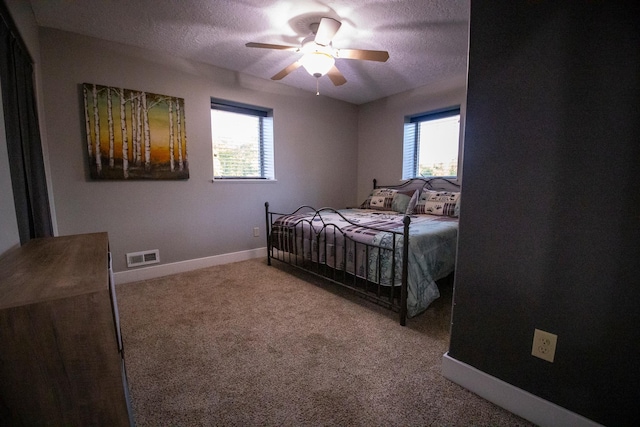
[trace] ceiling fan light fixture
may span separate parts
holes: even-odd
[[[324,75],[334,66],[335,62],[334,57],[326,53],[320,52],[312,52],[304,55],[299,61],[307,71],[311,75],[318,78]]]
[[[327,75],[334,86],[340,86],[348,82],[334,63],[337,58],[386,62],[389,58],[388,52],[375,50],[353,49],[337,49],[333,48],[332,40],[341,25],[340,21],[326,17],[318,18],[313,16],[320,21],[309,24],[309,29],[313,32],[302,40],[299,47],[255,42],[246,43],[246,47],[293,51],[297,53],[302,53],[302,57],[271,77],[272,80],[280,80],[303,65],[310,75],[316,77],[316,85],[318,90],[320,77]]]

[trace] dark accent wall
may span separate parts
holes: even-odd
[[[469,67],[464,159],[464,180],[450,349],[449,355],[486,373],[597,422],[609,426],[639,425],[640,415],[640,179],[640,19],[633,2],[611,1],[520,1],[500,2],[475,0],[471,2]],[[559,335],[554,363],[530,356],[535,327]]]

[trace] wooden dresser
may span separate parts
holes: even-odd
[[[115,288],[112,276],[107,232],[31,240],[19,248],[7,252],[0,257],[0,425],[126,426],[134,424],[129,402],[123,350],[119,324]]]

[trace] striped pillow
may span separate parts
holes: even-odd
[[[364,202],[360,206],[361,209],[369,209],[399,212],[403,214],[407,213],[407,209],[412,198],[416,190],[405,191],[386,188],[379,188],[374,190]]]
[[[414,210],[414,214],[428,214],[455,217],[459,216],[459,210],[460,192],[450,192],[442,191],[424,190],[419,199]]]

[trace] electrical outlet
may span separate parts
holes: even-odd
[[[554,360],[557,341],[557,335],[537,329],[535,329],[534,333],[532,349],[532,355],[552,363]]]
[[[259,237],[259,227],[254,227],[253,230],[253,236],[255,237]]]

